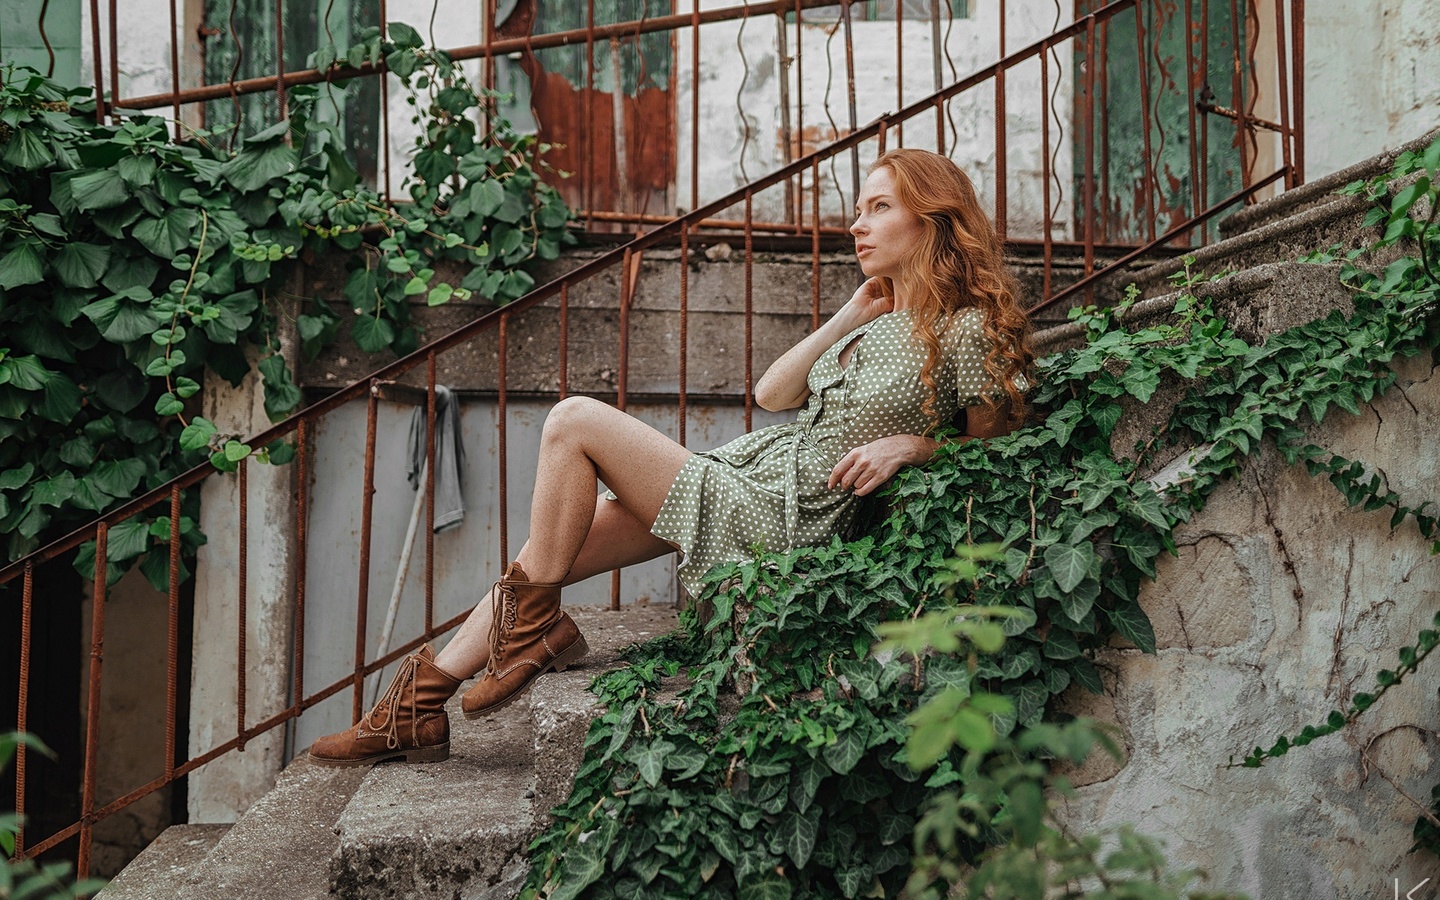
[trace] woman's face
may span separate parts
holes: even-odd
[[[905,261],[924,235],[924,225],[920,217],[902,204],[895,192],[893,174],[889,166],[877,169],[868,176],[860,193],[855,220],[850,229],[856,243],[856,255],[865,276],[898,279]]]

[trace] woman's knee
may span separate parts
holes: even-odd
[[[542,431],[542,437],[547,440],[578,437],[600,420],[608,410],[613,412],[613,407],[592,398],[581,396],[571,396],[560,401],[548,412]]]

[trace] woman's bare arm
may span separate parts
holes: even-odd
[[[829,489],[852,489],[857,496],[864,496],[883,486],[903,466],[924,464],[932,459],[942,442],[926,436],[902,434],[879,439],[851,450],[833,469],[828,481]],[[1004,435],[1010,431],[1011,414],[1009,402],[993,407],[982,404],[965,409],[966,431],[957,440],[987,439]]]
[[[893,308],[893,299],[883,296],[879,279],[871,278],[861,285],[849,301],[816,331],[787,351],[768,368],[754,388],[754,400],[765,410],[776,411],[800,407],[808,398],[810,393],[807,381],[810,370],[823,353],[849,332]]]

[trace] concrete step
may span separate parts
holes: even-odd
[[[181,824],[168,827],[96,895],[104,900],[148,900],[179,897],[192,878],[198,875],[204,859],[233,826],[228,823],[218,824]]]
[[[106,898],[176,898],[180,900],[209,900],[260,895],[275,900],[313,900],[329,895],[324,863],[336,849],[335,823],[350,797],[366,774],[365,770],[320,768],[302,756],[281,773],[275,786],[232,825],[185,825],[170,828],[115,879],[105,893]]]
[[[1394,149],[1367,159],[1283,193],[1276,198],[1244,208],[1220,221],[1219,229],[1223,237],[1233,237],[1278,221],[1306,210],[1327,204],[1335,199],[1335,191],[1354,181],[1368,179],[1390,170],[1396,158],[1402,153],[1422,150],[1429,145],[1440,132],[1433,133],[1405,143]]]
[[[459,695],[451,701],[452,751],[449,761],[433,765],[384,764],[369,772],[337,823],[339,845],[329,864],[329,885],[333,895],[349,898],[464,898],[468,900],[507,900],[516,894],[528,869],[526,847],[547,820],[549,808],[568,797],[591,718],[599,712],[594,696],[585,691],[593,677],[617,665],[622,647],[668,632],[676,626],[674,608],[633,604],[616,611],[588,606],[569,609],[592,650],[585,660],[565,672],[543,676],[525,697],[488,719],[469,724],[459,710]]]

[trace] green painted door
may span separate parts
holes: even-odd
[[[28,66],[66,85],[78,85],[83,82],[81,68],[81,0],[50,0],[47,6],[42,0],[3,0],[0,4],[0,63]]]
[[[1244,58],[1244,7],[1238,23],[1231,18],[1230,4],[1195,0],[1162,3],[1139,0],[1141,34],[1137,36],[1137,15],[1128,11],[1117,14],[1096,29],[1096,55],[1099,62],[1093,84],[1096,240],[1114,243],[1140,243],[1153,238],[1242,188],[1239,132],[1233,120],[1194,110],[1195,130],[1191,133],[1192,104],[1209,90],[1209,103],[1234,110],[1233,84],[1236,58]],[[1077,237],[1084,238],[1084,185],[1087,133],[1083,115],[1088,81],[1084,35],[1075,41],[1075,216]],[[1108,0],[1077,0],[1077,16],[1099,9]],[[1192,33],[1187,37],[1185,3],[1189,3]],[[1248,70],[1244,75],[1246,98],[1252,101]],[[1202,7],[1208,8],[1209,25],[1202,24]],[[1198,231],[1189,242],[1199,243]],[[1148,171],[1146,158],[1155,162]]]

